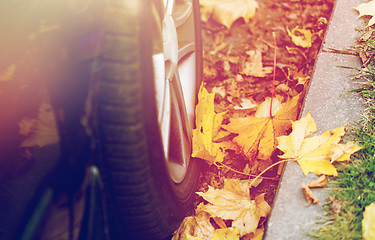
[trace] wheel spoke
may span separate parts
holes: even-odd
[[[186,173],[187,167],[189,163],[191,152],[191,131],[189,131],[189,125],[185,109],[185,105],[182,93],[181,85],[179,85],[179,81],[174,81],[171,86],[171,125],[170,140],[173,145],[174,146],[169,148],[169,153],[168,157],[170,174],[173,180],[177,183],[182,181]],[[180,77],[176,74],[175,78],[177,79]]]

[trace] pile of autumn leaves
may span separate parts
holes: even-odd
[[[204,159],[210,164],[222,163],[229,151],[241,152],[248,159],[250,165],[255,161],[269,161],[277,148],[284,153],[279,156],[280,161],[276,164],[287,161],[297,161],[305,175],[310,172],[321,176],[311,183],[301,186],[308,202],[313,204],[319,202],[312,194],[311,187],[321,187],[328,183],[326,175],[337,176],[337,171],[333,163],[346,161],[350,160],[350,155],[362,148],[352,142],[342,143],[342,138],[345,134],[345,126],[324,132],[320,135],[311,136],[317,131],[317,127],[310,113],[296,121],[300,108],[302,93],[281,102],[280,97],[268,98],[259,105],[255,104],[251,106],[257,111],[244,117],[236,117],[228,111],[216,113],[214,109],[215,92],[209,93],[203,84],[199,92],[196,110],[196,127],[193,131],[193,157]],[[209,186],[207,192],[196,192],[206,201],[200,203],[195,210],[195,215],[185,218],[179,229],[175,233],[173,240],[182,239],[201,240],[212,239],[216,240],[253,239],[262,239],[264,229],[258,226],[261,218],[269,215],[271,208],[264,198],[264,193],[251,199],[250,192],[252,187],[256,187],[259,182],[260,174],[256,178],[245,180],[224,178],[224,186],[220,189]],[[209,8],[203,10],[203,17],[207,15],[206,11],[229,29],[235,18],[242,17],[247,20],[252,16],[245,15],[235,16],[230,19],[223,18],[213,0],[207,0]],[[302,32],[298,29],[287,30],[292,41],[298,46],[309,47],[304,45],[310,42],[308,32]],[[256,1],[247,0],[242,2],[256,7]],[[249,66],[250,70],[257,67]],[[262,74],[268,74],[272,71],[268,71]],[[261,65],[260,70],[264,70]]]

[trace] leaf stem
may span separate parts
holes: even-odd
[[[297,160],[289,159],[284,159],[286,160],[281,160],[271,165],[264,170],[253,179],[250,185],[251,187],[255,182],[256,180],[260,178],[265,178],[260,176],[264,175],[263,174],[275,166],[282,163],[289,161],[295,161]]]

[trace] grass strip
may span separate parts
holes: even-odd
[[[331,194],[336,199],[329,202],[324,206],[327,214],[324,219],[324,223],[315,232],[311,237],[315,239],[363,239],[362,234],[362,225],[363,213],[366,207],[375,201],[375,62],[373,56],[366,67],[361,70],[359,74],[365,81],[364,86],[353,91],[361,93],[367,107],[362,121],[357,123],[358,127],[351,132],[349,139],[364,147],[361,151],[353,156],[351,163],[340,167],[338,176],[331,184],[332,189]],[[365,42],[359,45],[357,50],[364,53],[375,56],[375,37],[372,37]],[[339,214],[335,214],[332,210],[334,201],[338,202],[342,205],[342,209]]]

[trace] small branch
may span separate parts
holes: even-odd
[[[278,181],[280,179],[276,178],[266,177],[261,177],[258,175],[252,174],[248,174],[234,169],[224,164],[219,162],[215,162],[214,164],[219,168],[224,167],[231,171],[236,172],[234,173],[240,174],[251,177],[256,177],[269,180],[274,180]]]

